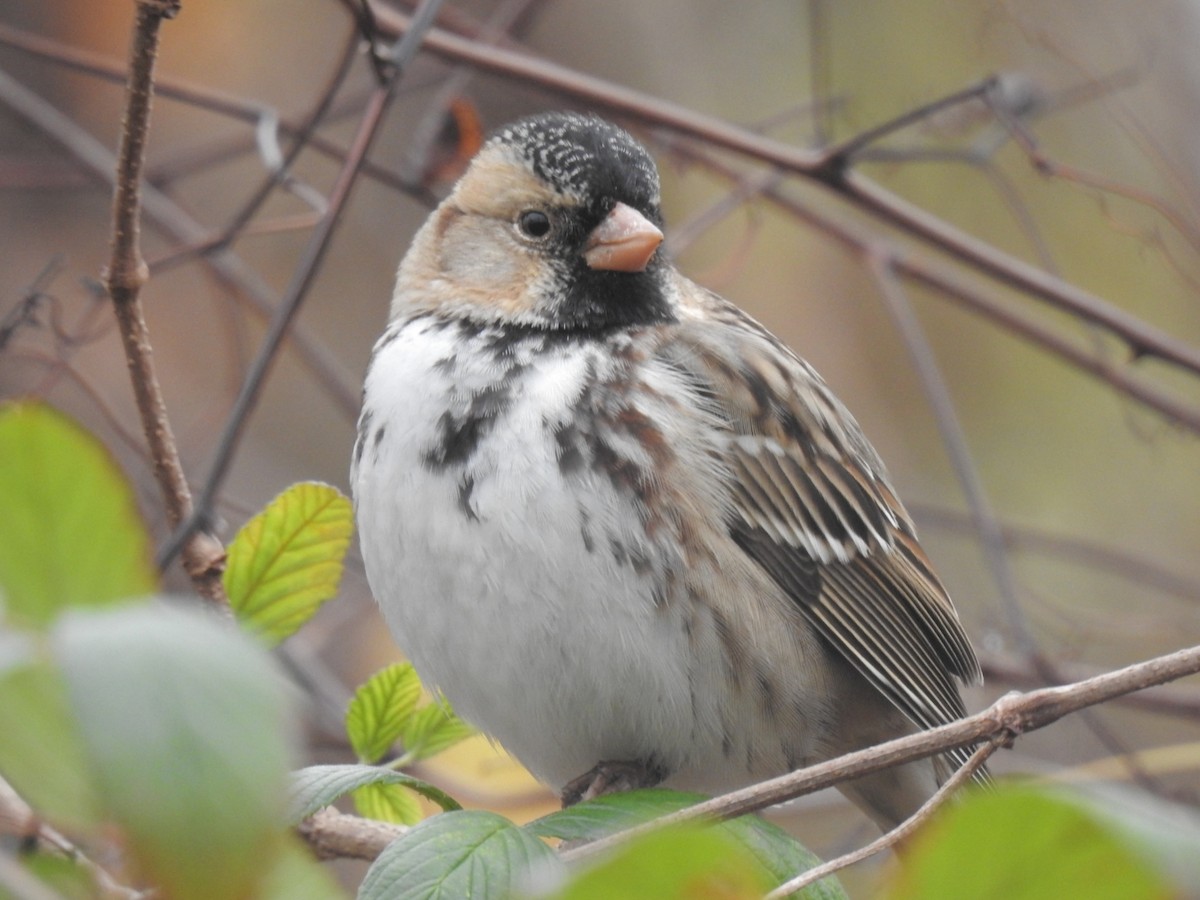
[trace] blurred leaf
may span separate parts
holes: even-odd
[[[527,885],[531,877],[544,870],[557,870],[561,865],[551,849],[501,816],[481,810],[447,812],[430,818],[387,846],[370,868],[359,889],[358,900],[418,900],[422,898],[473,898],[479,900],[506,898]]]
[[[423,819],[422,809],[414,793],[399,784],[376,781],[357,788],[351,793],[357,812],[366,818],[406,825],[414,825]]]
[[[709,799],[703,795],[656,788],[606,795],[550,814],[528,824],[526,829],[537,835],[573,841],[597,839],[652,820]],[[782,829],[756,816],[749,815],[707,826],[722,833],[758,862],[773,887],[818,864],[820,860]],[[842,900],[846,896],[837,879],[830,876],[795,895],[812,900]]]
[[[414,712],[405,725],[401,735],[404,747],[406,761],[415,761],[432,757],[474,734],[476,730],[456,716],[448,702],[442,698]]]
[[[31,873],[52,889],[55,900],[94,900],[96,893],[92,879],[79,865],[65,857],[46,853],[34,853],[21,855],[21,863]],[[7,900],[9,896],[0,885],[0,898]]]
[[[346,717],[346,730],[352,746],[361,761],[367,763],[378,762],[400,736],[421,695],[421,684],[411,664],[401,663],[388,666],[373,675],[357,690],[348,707]]]
[[[628,900],[758,900],[770,887],[762,869],[743,847],[720,830],[701,826],[681,826],[654,832],[619,849],[608,859],[579,875],[561,891],[550,895],[555,900],[606,900],[617,897]]]
[[[439,789],[419,779],[384,767],[351,764],[347,765],[322,765],[310,766],[292,773],[289,808],[286,819],[294,825],[362,785],[380,783],[402,785],[426,797],[448,811],[459,810],[460,806],[454,799]]]
[[[0,765],[0,771],[22,797],[42,815],[61,825],[81,827],[98,821],[98,806],[81,738],[72,716],[62,678],[49,664],[33,660],[32,650],[18,651],[16,643],[22,636],[9,635],[0,654]]]
[[[1043,789],[1050,795],[1082,805],[1113,831],[1128,847],[1138,853],[1177,887],[1180,895],[1200,898],[1200,816],[1194,808],[1174,803],[1129,785],[1114,783],[1091,783],[1075,788],[1049,786]]]
[[[290,839],[284,843],[282,851],[277,855],[266,874],[262,885],[253,900],[345,900],[347,894],[337,883],[328,869],[315,860],[309,851],[296,840]]]
[[[47,406],[30,402],[0,406],[0,561],[0,591],[11,621],[38,626],[47,624],[67,606],[101,606],[154,592],[157,583],[148,536],[138,515],[134,497],[119,467],[96,439],[64,415]]]
[[[262,648],[244,635],[199,612],[156,606],[87,613],[73,612],[61,618],[54,635],[56,652],[106,811],[122,825],[129,848],[142,870],[174,900],[250,896],[280,839],[290,741],[289,703],[282,678]]]
[[[229,547],[223,586],[238,620],[273,644],[285,639],[311,618],[318,608],[336,594],[343,569],[343,558],[354,528],[351,501],[330,485],[308,482],[290,486],[240,530]]]
[[[965,801],[946,811],[919,835],[886,896],[894,900],[903,898],[997,900],[1056,900],[1063,897],[1086,897],[1090,900],[1147,900],[1177,896],[1156,872],[1100,819],[1075,800],[1026,787],[1000,787],[995,790],[970,794]]]

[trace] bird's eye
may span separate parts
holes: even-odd
[[[551,231],[551,221],[547,214],[538,210],[524,210],[518,216],[516,222],[517,227],[521,234],[527,238],[537,240],[545,239]]]

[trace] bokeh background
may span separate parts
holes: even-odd
[[[857,169],[966,233],[1079,286],[1195,348],[1200,346],[1200,275],[1199,4],[1188,0],[1014,2],[631,0],[450,1],[438,21],[444,29],[502,44],[802,147],[838,141],[1000,73],[1002,107],[1052,167],[1039,172],[1023,144],[978,101],[927,117],[867,148]],[[901,280],[928,344],[905,342],[863,253],[753,191],[765,167],[627,116],[660,160],[672,251],[685,273],[743,305],[815,365],[852,409],[883,456],[981,652],[990,681],[968,696],[973,709],[1012,688],[1088,674],[1200,641],[1200,442],[1195,434],[942,294]],[[190,478],[201,483],[227,412],[264,331],[264,314],[285,291],[373,82],[348,6],[337,0],[189,0],[165,28],[152,133],[147,178],[157,193],[142,235],[153,278],[142,292],[170,414]],[[116,148],[133,3],[6,2],[0,5],[0,396],[38,395],[77,416],[104,439],[138,488],[145,516],[161,540],[166,533],[111,315],[96,284],[108,253],[111,155]],[[541,108],[596,108],[521,80],[477,72],[424,52],[409,70],[241,446],[218,506],[224,537],[290,482],[314,478],[345,488],[359,384],[374,338],[384,324],[393,273],[407,242],[471,145],[471,132]],[[1116,704],[1023,738],[993,768],[1059,778],[1106,778],[1194,806],[1200,798],[1200,686],[1194,678],[1152,695],[1153,702]],[[771,185],[793,208],[839,222],[866,246],[927,256],[964,278],[972,292],[1022,313],[1096,357],[1200,409],[1200,375],[1151,360],[1131,361],[1126,347],[1059,310],[963,269],[817,185],[786,177]],[[308,690],[313,756],[337,757],[336,721],[351,685],[396,655],[354,559],[338,596],[286,652]],[[425,773],[467,802],[528,818],[554,801],[482,738],[433,763]],[[251,220],[230,233],[231,222],[268,176],[261,137],[273,120],[301,123],[347,58],[348,69],[327,122]],[[1012,573],[1011,591],[989,557],[913,357],[935,364],[965,439],[965,457],[1004,535],[1000,566]],[[794,804],[786,819],[816,851],[830,855],[870,831],[832,792]],[[709,153],[740,183],[695,159]]]

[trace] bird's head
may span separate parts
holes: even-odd
[[[570,113],[549,113],[523,119],[500,129],[488,140],[451,193],[420,230],[401,266],[393,314],[422,308],[489,321],[505,321],[529,327],[577,331],[597,331],[673,320],[669,266],[658,249],[662,239],[658,173],[648,152],[626,132],[597,117]]]

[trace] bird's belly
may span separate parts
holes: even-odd
[[[462,387],[462,371],[454,385],[440,375],[435,361],[446,358],[425,340],[374,361],[365,401],[371,415],[354,475],[359,532],[368,578],[395,638],[428,685],[441,689],[462,716],[493,735],[541,779],[559,787],[603,759],[651,760],[673,770],[720,752],[721,739],[712,692],[697,698],[696,658],[689,648],[686,605],[664,604],[657,573],[671,562],[652,557],[663,550],[648,542],[636,511],[605,478],[565,479],[553,425],[565,416],[580,361],[565,357],[535,376],[559,388],[516,395],[464,445],[437,461],[439,441],[446,441],[446,400]]]

